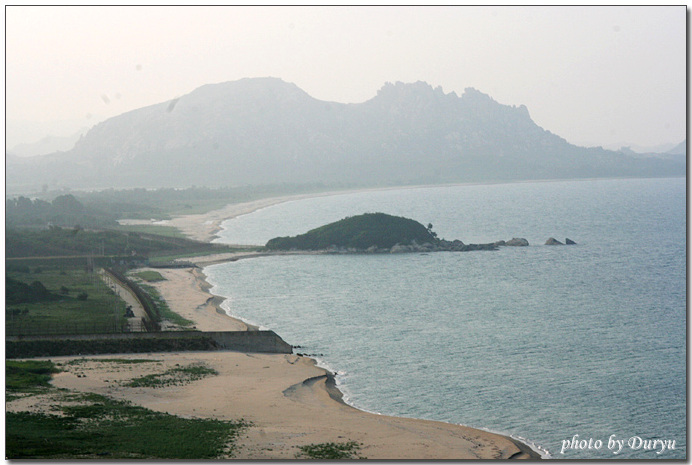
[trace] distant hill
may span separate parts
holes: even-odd
[[[641,159],[659,159],[671,161],[686,165],[686,157],[687,153],[686,144],[686,139],[680,143],[665,151],[657,151],[641,152],[633,150],[631,147],[623,147],[618,151],[628,156]]]
[[[30,143],[19,144],[7,151],[8,154],[20,157],[27,157],[46,154],[54,152],[60,152],[67,151],[73,148],[78,140],[87,130],[66,137],[54,136],[47,136],[35,143]]]
[[[348,217],[336,222],[314,229],[304,234],[292,237],[278,237],[267,242],[266,248],[272,250],[324,250],[332,248],[361,250],[374,249],[390,249],[398,244],[402,245],[436,243],[437,239],[430,230],[414,220],[389,215],[382,213],[368,213],[361,215]]]
[[[686,146],[686,139],[673,148],[669,150],[665,153],[675,155],[686,155],[687,151]]]
[[[477,90],[468,87],[460,97],[422,82],[385,84],[373,99],[357,104],[344,104],[317,100],[294,85],[275,78],[256,78],[203,86],[180,98],[128,112],[95,125],[71,150],[23,160],[6,157],[7,188],[39,189],[46,183],[50,188],[147,187],[229,186],[292,183],[319,183],[340,186],[428,184],[473,181],[630,176],[685,176],[685,162],[650,157],[636,158],[616,151],[578,147],[534,124],[526,107],[503,105]]]

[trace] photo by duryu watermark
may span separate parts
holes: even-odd
[[[614,434],[603,440],[591,438],[580,438],[577,433],[571,438],[562,440],[561,454],[571,450],[600,450],[609,451],[616,455],[621,453],[626,448],[638,451],[650,451],[660,455],[670,450],[675,450],[676,441],[667,439],[651,439],[634,436],[619,438]]]

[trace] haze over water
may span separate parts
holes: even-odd
[[[382,255],[322,255],[267,257],[206,267],[212,292],[229,298],[223,305],[230,314],[271,329],[336,372],[347,401],[360,408],[376,412],[459,423],[523,437],[549,451],[553,458],[588,459],[678,459],[686,457],[686,182],[685,178],[575,181],[419,188],[355,193],[285,203],[228,221],[219,242],[262,244],[272,237],[298,234],[346,216],[378,211],[408,217],[432,226],[441,238],[475,244],[524,236],[532,246],[483,252]],[[607,445],[612,436],[619,440],[633,438],[675,440],[675,449],[659,453],[626,444],[617,455]],[[563,449],[563,441],[575,437],[603,441],[600,449]],[[541,245],[552,235],[562,242],[568,236],[579,245],[566,247]]]

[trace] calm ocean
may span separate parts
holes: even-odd
[[[415,188],[355,193],[283,203],[225,222],[219,242],[262,245],[272,237],[298,234],[344,217],[369,212],[384,212],[431,224],[441,238],[479,244],[523,236],[531,246],[478,252],[387,255],[311,255],[256,258],[205,268],[213,293],[227,297],[223,307],[232,315],[272,330],[334,372],[347,401],[359,408],[378,413],[458,423],[513,435],[547,450],[552,458],[585,459],[686,459],[686,179],[648,179],[569,181]],[[576,240],[577,246],[544,246],[548,237]]]

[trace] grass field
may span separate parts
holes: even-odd
[[[153,282],[164,281],[165,279],[160,273],[152,270],[142,271],[133,273],[133,277],[134,276],[148,282]]]
[[[38,281],[53,295],[53,299],[34,302],[6,304],[6,335],[31,334],[58,334],[62,332],[68,334],[91,332],[118,332],[125,323],[125,316],[126,305],[101,279],[96,273],[87,271],[82,267],[54,266],[38,264],[26,272],[7,267],[6,276],[28,284]]]

